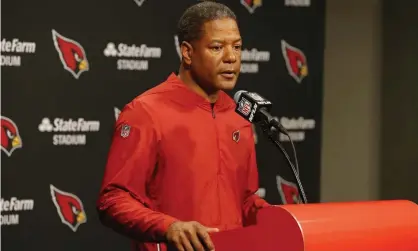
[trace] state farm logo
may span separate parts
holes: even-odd
[[[3,226],[12,225],[18,225],[20,222],[20,213],[26,211],[32,211],[34,208],[34,200],[30,199],[19,199],[16,197],[11,197],[8,201],[8,199],[1,198],[0,203],[0,210],[1,214],[0,219],[0,224],[3,228]]]
[[[309,7],[311,4],[311,0],[285,0],[285,6],[290,7]]]
[[[38,127],[39,132],[53,133],[52,137],[52,141],[53,145],[87,145],[87,133],[92,132],[98,132],[100,129],[100,122],[92,120],[92,121],[85,120],[84,118],[79,118],[75,120],[71,119],[56,118],[51,121],[49,118],[43,118],[41,122]]]
[[[306,138],[306,131],[315,129],[316,121],[313,119],[307,119],[303,117],[294,118],[282,117],[279,120],[282,125],[289,133],[290,138],[295,142],[300,142],[305,140]],[[283,134],[280,134],[280,141],[289,141],[289,138]]]
[[[268,62],[270,59],[270,52],[268,51],[259,51],[258,49],[254,48],[250,50],[245,49],[241,51],[241,62],[242,60],[241,69],[241,73],[258,73],[259,71],[259,63],[262,62]]]
[[[150,47],[145,44],[137,45],[134,44],[130,45],[123,43],[119,43],[117,46],[114,42],[109,42],[103,52],[104,56],[109,57],[115,57],[119,58],[116,62],[116,66],[117,70],[124,70],[147,71],[149,68],[149,60],[153,58],[161,58],[162,53],[162,49],[158,47]],[[136,58],[134,59],[128,59],[130,58]]]
[[[10,40],[3,38],[1,41],[1,45],[0,49],[1,55],[1,67],[20,67],[22,64],[22,58],[21,54],[35,54],[36,50],[36,43],[34,42],[22,41],[18,38],[14,38]]]

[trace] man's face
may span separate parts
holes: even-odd
[[[241,61],[241,51],[242,43],[239,29],[234,19],[221,19],[207,22],[203,25],[203,32],[202,36],[199,40],[192,42],[193,50],[191,57],[191,71],[193,76],[206,91],[213,92],[219,90],[230,90],[234,88],[240,71]]]

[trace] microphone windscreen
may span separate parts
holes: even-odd
[[[238,103],[239,100],[241,95],[246,92],[248,92],[244,90],[241,90],[237,91],[234,95],[234,99],[235,103]]]

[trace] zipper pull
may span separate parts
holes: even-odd
[[[215,104],[213,102],[211,105],[212,115],[212,117],[215,118],[216,117],[215,114],[214,108]]]

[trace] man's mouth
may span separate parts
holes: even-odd
[[[233,79],[235,77],[236,73],[235,71],[231,70],[225,70],[227,71],[222,71],[221,74],[224,78],[231,79]]]

